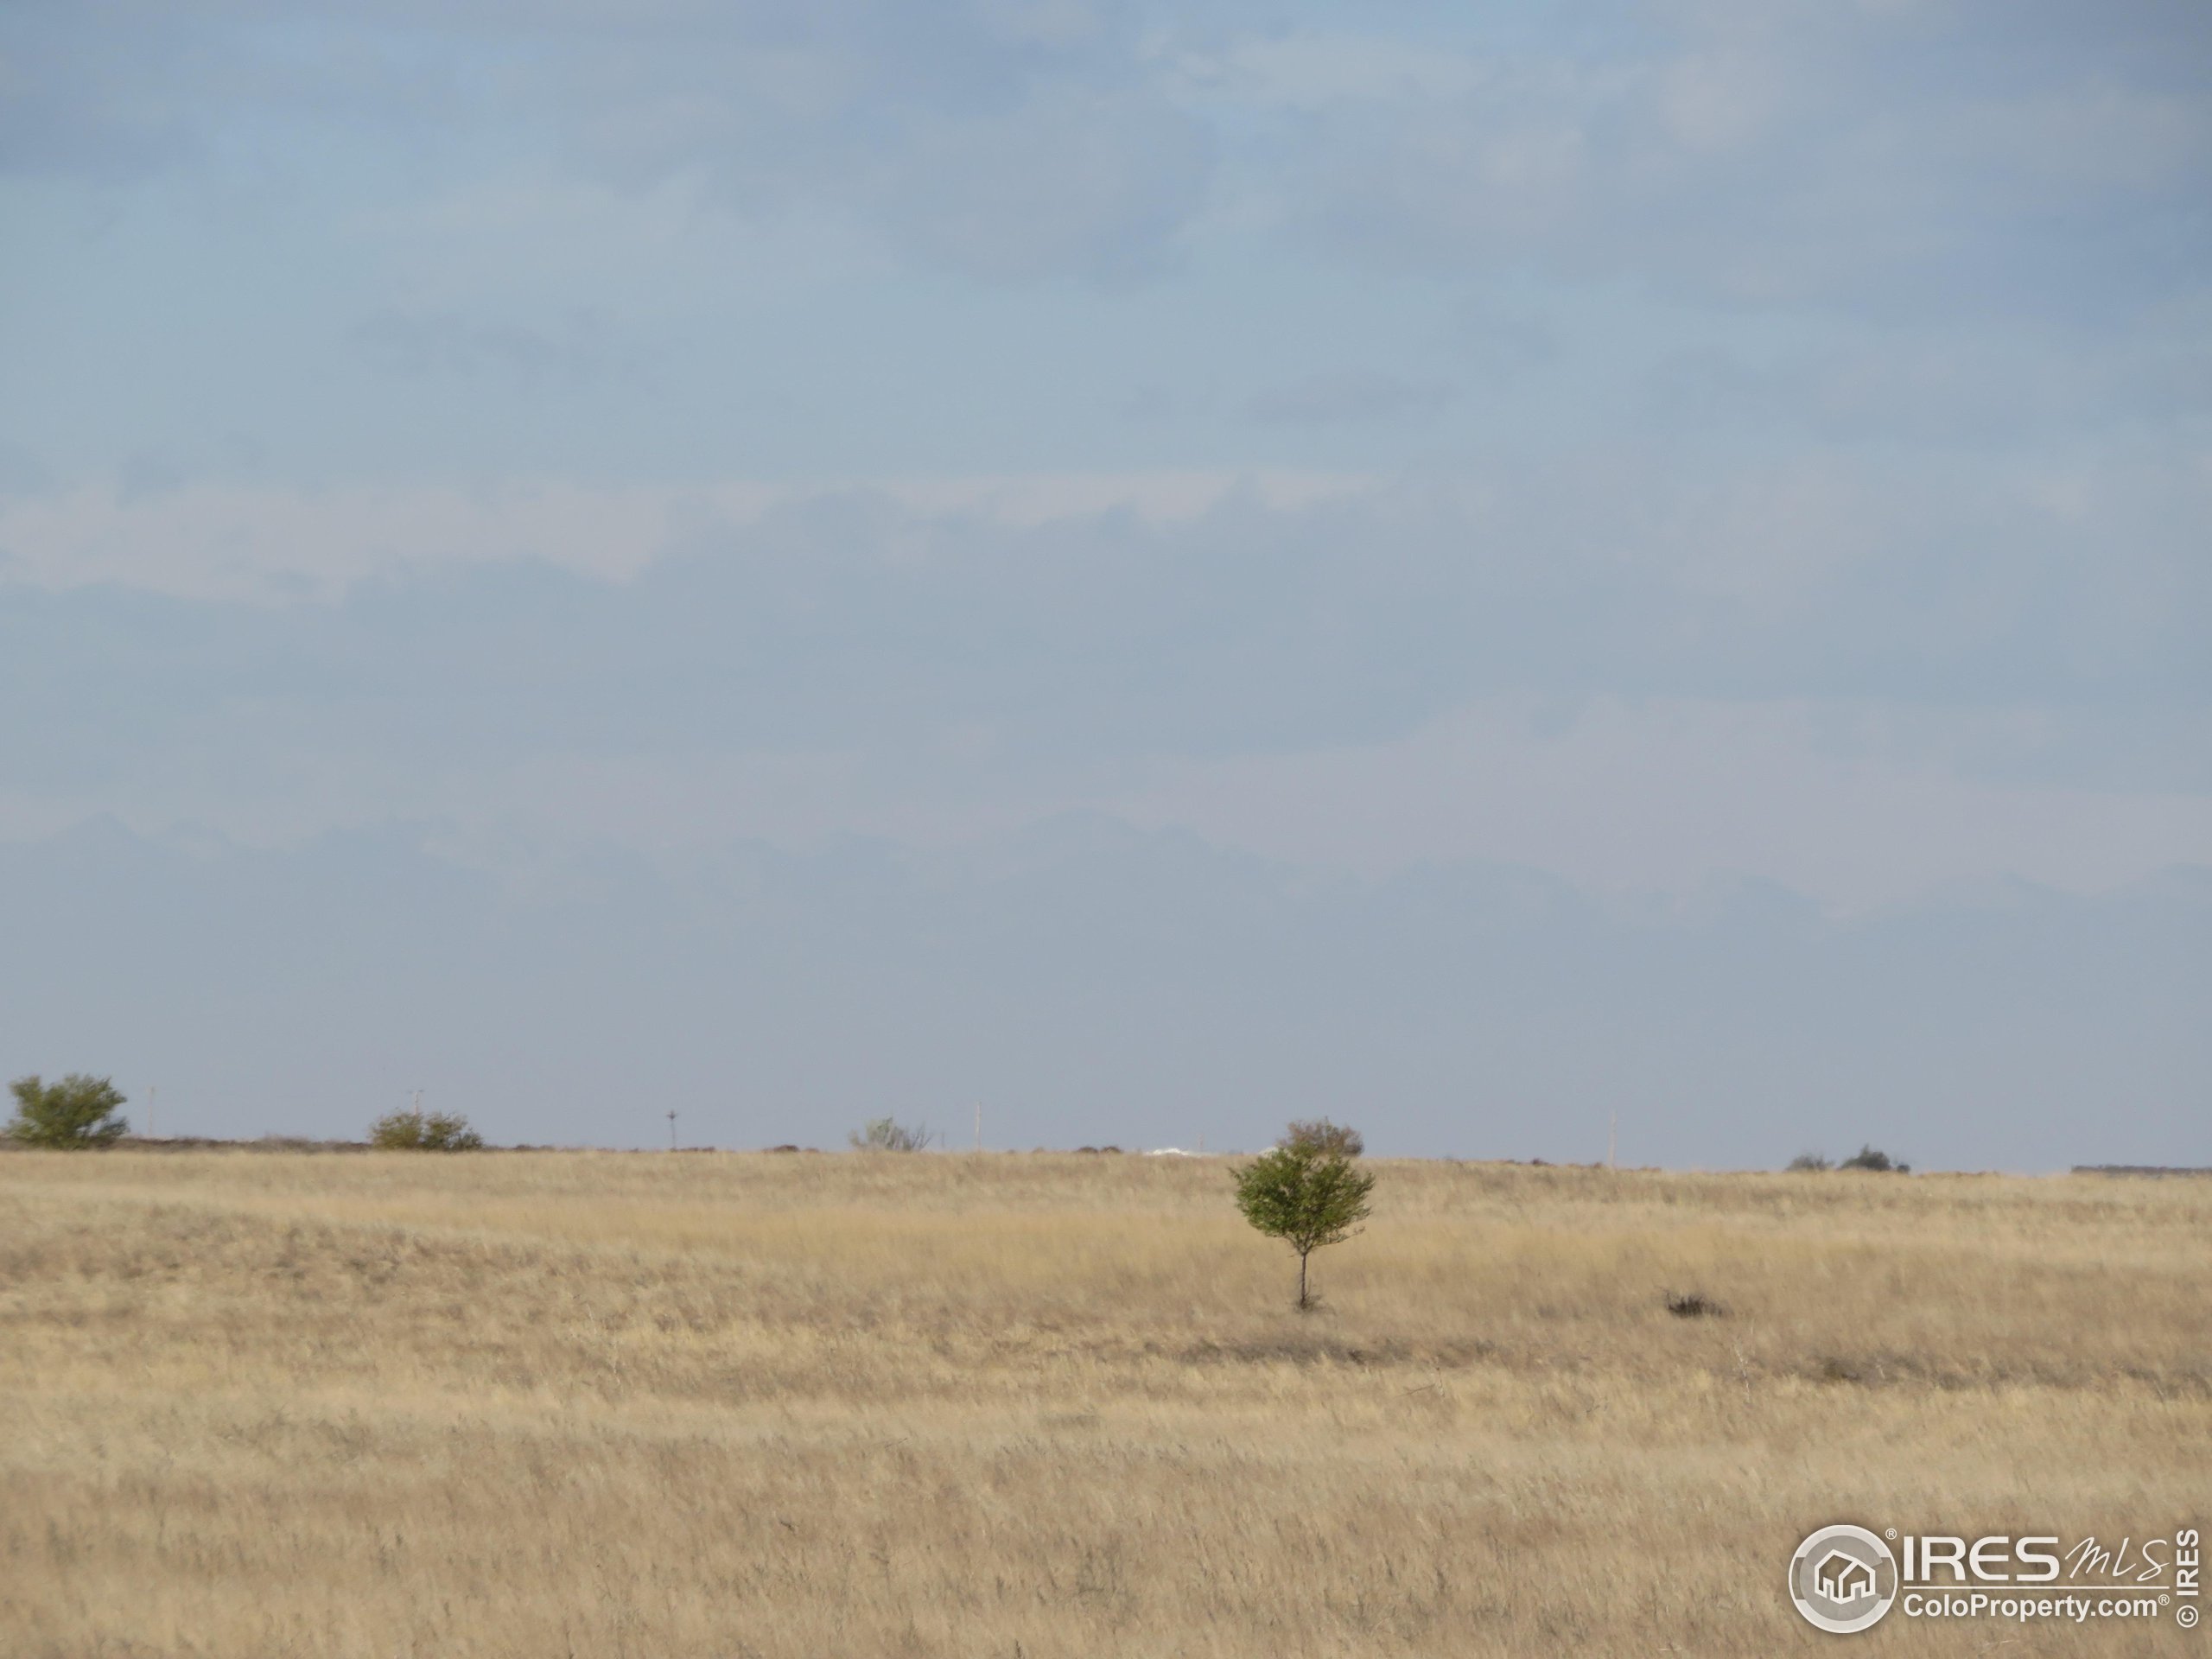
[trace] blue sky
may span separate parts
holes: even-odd
[[[955,1118],[993,1089],[1027,1142],[1165,1136],[1194,1111],[1256,1144],[1287,1098],[1370,1122],[1379,1148],[1572,1156],[1625,1097],[1649,1159],[1761,1163],[1891,1119],[1947,1158],[2208,1161],[2208,1047],[2182,994],[2212,988],[2212,17],[2199,4],[1881,3],[1526,7],[650,3],[47,5],[0,17],[0,893],[46,928],[97,915],[121,955],[185,963],[208,928],[276,929],[293,963],[464,881],[468,943],[427,1003],[349,1025],[353,992],[262,1007],[242,957],[189,995],[96,951],[16,962],[0,1065],[155,1080],[200,1128],[339,1132],[404,1086],[448,1087],[507,1138],[632,1141],[604,1106],[651,1027],[652,1092],[683,1094],[726,1143],[836,1138],[865,1109]],[[612,867],[704,1006],[782,1008],[755,1076],[720,1016],[669,1021],[667,973],[593,974]],[[1166,1010],[1144,987],[1169,967],[1100,931],[1103,893],[1213,973]],[[1510,1036],[1475,1041],[1459,1007],[1521,958],[1585,963],[1515,988]],[[1803,922],[1802,1008],[1774,1006],[1773,906]],[[1904,1011],[1898,975],[1955,956],[1994,976]],[[1564,906],[1550,931],[1455,906],[1465,883]],[[429,982],[399,946],[362,944],[358,974]],[[870,891],[889,975],[841,932]],[[997,920],[1008,881],[1034,881],[1033,931]],[[522,1023],[512,988],[576,953]],[[788,929],[787,982],[756,946],[769,916]],[[1306,952],[1395,963],[1356,983]],[[201,883],[229,909],[158,899]],[[1858,1031],[1891,1058],[1841,1064]]]

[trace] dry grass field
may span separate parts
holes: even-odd
[[[570,1656],[1647,1655],[1762,1656],[1846,1645],[1885,1654],[2212,1651],[2203,1630],[1886,1622],[1862,1637],[1822,1637],[1797,1620],[1781,1589],[1789,1553],[1812,1526],[1842,1518],[1941,1531],[2164,1532],[2212,1510],[2212,1183],[2077,1178],[1694,1175],[1384,1161],[1368,1232],[1315,1258],[1321,1311],[1292,1312],[1293,1259],[1244,1227],[1228,1198],[1228,1160],[1065,1156],[122,1152],[0,1154],[0,1651],[17,1659],[139,1656]],[[1724,1317],[1671,1318],[1668,1290],[1718,1298]]]

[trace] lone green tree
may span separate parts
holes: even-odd
[[[107,1146],[128,1132],[128,1122],[115,1113],[126,1101],[108,1078],[72,1073],[48,1085],[36,1074],[16,1079],[9,1085],[16,1103],[16,1115],[5,1131],[11,1139],[34,1146],[74,1148]]]
[[[1294,1125],[1281,1144],[1234,1173],[1237,1205],[1249,1222],[1262,1233],[1287,1241],[1300,1257],[1297,1306],[1303,1312],[1313,1306],[1308,1282],[1308,1258],[1314,1250],[1353,1236],[1370,1211],[1367,1201],[1376,1178],[1357,1168],[1344,1141],[1303,1132],[1310,1126]]]

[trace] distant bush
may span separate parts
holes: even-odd
[[[61,1148],[87,1148],[110,1145],[128,1132],[128,1122],[115,1113],[126,1101],[108,1078],[69,1073],[51,1085],[35,1074],[14,1080],[10,1086],[16,1102],[16,1113],[5,1131],[10,1139],[26,1145]]]
[[[1886,1154],[1868,1145],[1863,1145],[1860,1152],[1839,1164],[1839,1168],[1883,1172],[1910,1173],[1910,1165],[1899,1162],[1893,1162]]]
[[[1357,1157],[1363,1153],[1363,1140],[1357,1130],[1323,1119],[1291,1122],[1278,1145],[1308,1151],[1326,1156]]]
[[[924,1150],[933,1137],[926,1124],[902,1125],[890,1116],[868,1121],[861,1129],[849,1132],[849,1141],[855,1149],[908,1153]]]
[[[480,1149],[485,1142],[462,1115],[404,1110],[390,1114],[373,1122],[369,1131],[371,1144],[378,1148],[435,1151],[462,1151]]]
[[[1786,1169],[1791,1172],[1817,1172],[1831,1170],[1834,1166],[1832,1161],[1822,1154],[1815,1152],[1799,1154],[1789,1160]]]
[[[1665,1306],[1669,1313],[1679,1318],[1725,1317],[1726,1310],[1720,1303],[1700,1292],[1679,1294],[1669,1291],[1664,1294]]]

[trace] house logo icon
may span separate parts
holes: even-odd
[[[1832,1550],[1815,1569],[1815,1583],[1820,1591],[1832,1599],[1846,1605],[1875,1594],[1875,1576],[1872,1567],[1840,1549]]]
[[[1838,1524],[1818,1529],[1800,1544],[1789,1565],[1789,1586],[1792,1601],[1809,1624],[1829,1632],[1851,1633],[1868,1629],[1887,1613],[1899,1591],[1897,1562],[1887,1543],[1877,1534],[1857,1525]]]

